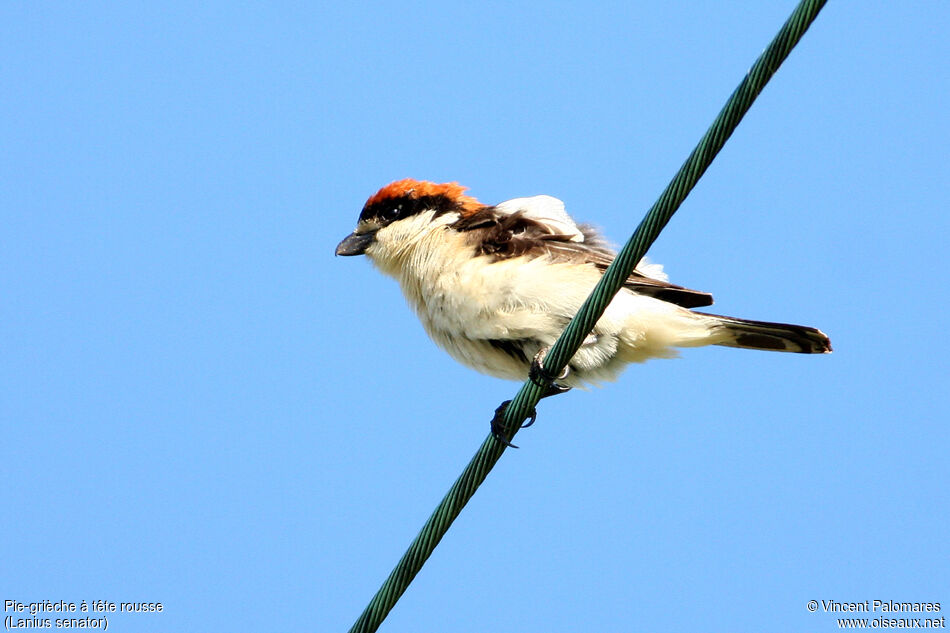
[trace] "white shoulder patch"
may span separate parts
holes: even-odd
[[[647,277],[668,283],[668,275],[664,272],[662,264],[651,262],[646,256],[637,264],[636,271]]]
[[[564,203],[559,199],[546,195],[540,195],[531,197],[517,198],[497,204],[496,209],[505,214],[513,214],[520,211],[524,216],[540,223],[549,228],[553,234],[557,234],[570,236],[570,241],[583,242],[584,236],[570,216],[566,212]]]

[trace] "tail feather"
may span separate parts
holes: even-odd
[[[832,351],[831,343],[827,335],[815,328],[797,325],[756,321],[703,313],[696,313],[716,320],[715,329],[721,329],[725,336],[717,345],[741,348],[800,353],[828,353]]]

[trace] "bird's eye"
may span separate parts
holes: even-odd
[[[398,204],[383,209],[380,214],[382,219],[388,221],[392,221],[396,219],[400,216],[403,206],[402,204]]]

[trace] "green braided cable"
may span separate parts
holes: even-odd
[[[557,375],[566,366],[622,285],[723,146],[762,89],[809,27],[827,0],[802,0],[768,47],[758,59],[729,99],[711,126],[610,266],[581,308],[543,360],[548,375]],[[504,444],[489,435],[413,541],[401,559],[351,629],[349,633],[367,633],[376,631],[467,503],[505,451]],[[522,422],[527,419],[546,389],[529,379],[503,412],[510,440]]]
[[[816,17],[827,0],[803,0],[727,101],[720,113],[664,191],[648,212],[630,239],[618,254],[588,298],[544,358],[545,372],[550,376],[559,375],[648,249],[729,138],[764,87]],[[543,389],[528,380],[505,412],[505,426],[515,432],[536,404]]]
[[[404,592],[461,511],[487,476],[504,451],[505,446],[489,435],[410,545],[408,549],[354,625],[350,628],[350,633],[366,633],[376,631],[389,612]]]

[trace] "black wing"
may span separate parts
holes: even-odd
[[[603,273],[616,256],[608,247],[593,228],[585,226],[577,227],[584,240],[578,242],[579,234],[568,235],[556,232],[539,218],[527,217],[524,212],[501,213],[494,207],[484,207],[476,212],[453,223],[449,228],[470,234],[472,242],[479,254],[501,260],[522,256],[533,257],[546,256],[555,261],[569,261],[592,264]],[[623,285],[630,290],[687,308],[703,307],[713,304],[712,294],[690,289],[644,275],[635,270]]]

